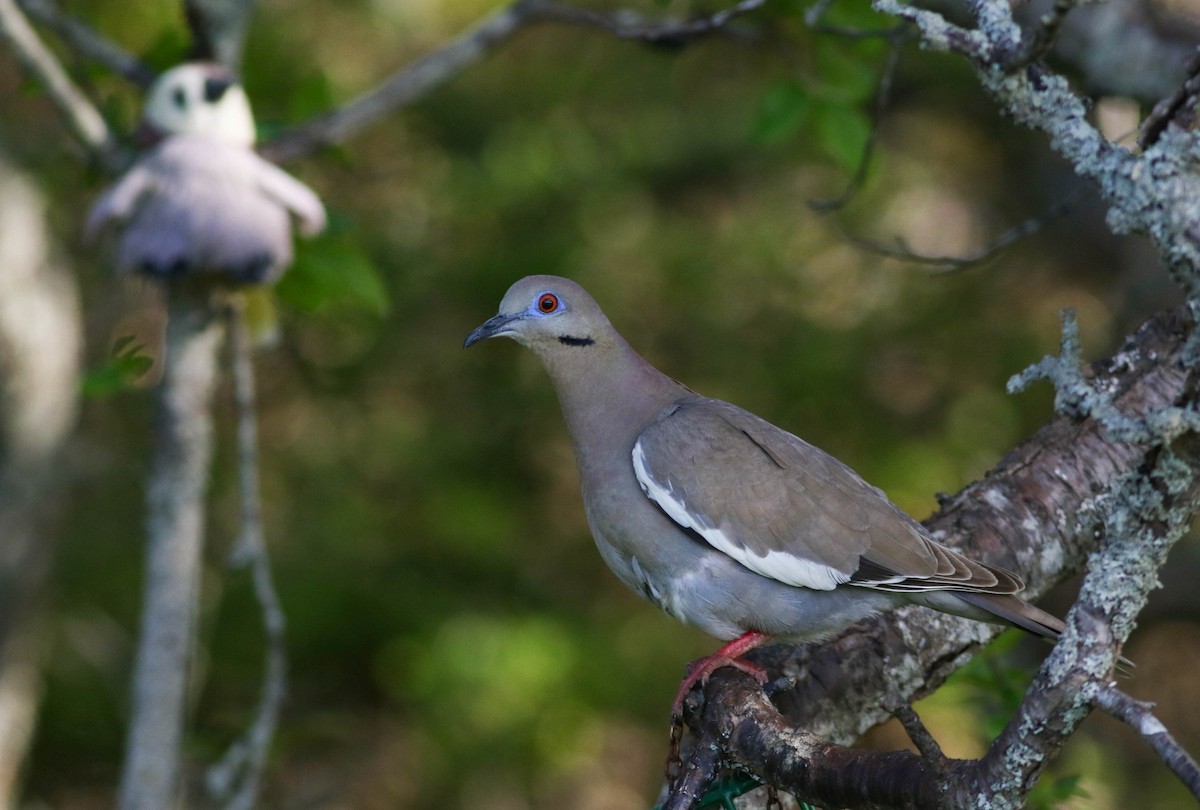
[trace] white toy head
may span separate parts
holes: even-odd
[[[255,128],[249,101],[243,89],[229,70],[215,63],[194,62],[180,65],[162,74],[148,90],[143,114],[144,124],[161,137],[181,134],[194,135],[249,147],[255,142]]]

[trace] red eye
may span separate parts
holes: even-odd
[[[556,311],[559,307],[559,300],[553,293],[544,293],[538,298],[537,307],[540,312],[549,314]]]

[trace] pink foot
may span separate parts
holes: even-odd
[[[683,703],[687,695],[696,684],[704,684],[713,672],[723,667],[730,666],[752,676],[760,683],[767,682],[767,674],[762,668],[740,659],[741,656],[761,645],[770,638],[766,633],[751,630],[729,642],[712,655],[692,662],[688,674],[681,684],[672,707],[672,720],[681,717]]]
[[[723,667],[731,666],[754,677],[761,684],[767,681],[766,672],[761,668],[748,662],[740,660],[740,656],[761,645],[770,637],[766,634],[758,631],[749,631],[722,647],[712,655],[692,662],[687,675],[680,686],[672,708],[669,751],[665,770],[668,783],[673,785],[683,770],[679,752],[683,730],[682,709],[685,698],[697,683],[704,684],[713,672]]]

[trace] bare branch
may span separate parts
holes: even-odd
[[[63,12],[55,0],[18,0],[21,7],[29,17],[53,31],[71,50],[87,59],[97,63],[144,89],[148,87],[156,77],[156,72],[142,61],[99,33],[84,22]]]
[[[871,125],[854,174],[841,194],[833,198],[808,200],[808,205],[817,212],[824,213],[842,208],[852,199],[864,183],[876,145],[883,116],[891,100],[891,91],[903,48],[909,41],[909,25],[902,23],[889,35],[889,50],[887,59],[878,81],[872,110]]]
[[[325,147],[344,142],[398,109],[411,104],[455,76],[525,28],[540,22],[554,22],[599,28],[619,37],[657,44],[677,44],[719,31],[732,19],[760,7],[766,0],[744,0],[731,8],[693,21],[650,25],[624,15],[610,16],[536,0],[518,0],[481,21],[448,44],[398,71],[379,85],[341,107],[282,133],[260,146],[261,155],[275,162],[285,162],[299,158]]]
[[[74,137],[84,146],[89,155],[109,171],[116,171],[124,162],[120,149],[108,125],[93,104],[76,86],[57,59],[41,41],[14,0],[0,0],[0,40],[6,41],[23,68],[43,86],[53,103],[58,107]]]
[[[530,23],[533,19],[527,10],[527,3],[517,2],[488,17],[448,44],[394,74],[378,86],[338,109],[284,132],[262,145],[260,151],[263,156],[275,162],[284,162],[298,158],[325,147],[343,142],[375,123],[396,109],[410,104],[453,77]]]
[[[1144,150],[1154,145],[1170,123],[1178,118],[1187,118],[1185,125],[1195,125],[1195,101],[1200,95],[1200,49],[1198,49],[1188,64],[1187,78],[1171,96],[1159,102],[1142,124],[1138,138],[1138,145]]]
[[[240,69],[244,45],[255,0],[183,0],[188,23],[194,38],[192,58],[215,61],[225,64],[236,72]]]
[[[230,559],[231,565],[250,566],[256,595],[262,615],[265,634],[265,668],[260,698],[253,723],[206,775],[206,785],[210,793],[225,804],[226,810],[250,810],[254,807],[268,752],[286,693],[287,668],[284,612],[274,586],[262,525],[252,348],[245,325],[243,301],[238,297],[229,306],[229,324],[236,407],[238,418],[239,478],[241,491],[242,533]]]
[[[939,256],[916,253],[899,237],[890,245],[849,231],[839,226],[843,237],[852,244],[866,251],[897,260],[934,267],[934,274],[941,275],[960,272],[981,265],[994,258],[1002,251],[1022,239],[1037,233],[1053,221],[1070,211],[1078,195],[1073,195],[1056,203],[1040,214],[1030,218],[1003,232],[975,251],[961,256]]]
[[[528,0],[529,12],[540,21],[555,22],[601,29],[620,39],[634,40],[656,45],[678,46],[695,39],[715,33],[728,33],[726,26],[734,18],[761,7],[767,0],[743,0],[730,8],[689,21],[677,22],[646,22],[630,12],[607,14],[541,0]]]
[[[179,765],[189,666],[194,643],[205,508],[212,444],[211,400],[216,383],[218,350],[225,326],[208,294],[179,284],[168,289],[168,315],[163,379],[157,390],[153,460],[147,484],[147,559],[141,624],[133,678],[132,713],[118,803],[119,810],[160,810],[173,805]]]
[[[1152,704],[1135,700],[1118,689],[1114,683],[1109,683],[1101,688],[1096,695],[1097,706],[1128,725],[1140,734],[1149,747],[1155,751],[1196,798],[1200,801],[1200,766],[1178,743],[1164,726],[1151,712]]]

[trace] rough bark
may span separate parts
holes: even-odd
[[[204,531],[205,502],[212,449],[211,401],[216,384],[219,350],[224,332],[224,319],[208,293],[175,286],[169,293],[164,375],[157,392],[153,458],[147,484],[147,564],[141,625],[133,678],[132,713],[119,795],[120,810],[163,810],[174,805],[179,764],[190,656],[193,646]]]
[[[1116,591],[1110,581],[1089,589],[1063,644],[1095,649],[1096,659],[1073,653],[1047,663],[1020,713],[984,760],[974,762],[947,761],[940,770],[916,755],[866,753],[840,747],[890,715],[887,707],[896,695],[912,700],[934,691],[951,672],[1000,629],[914,607],[879,616],[820,646],[767,648],[750,656],[773,672],[793,676],[797,685],[776,695],[773,710],[752,682],[734,673],[720,673],[689,704],[689,722],[700,739],[699,747],[718,745],[728,761],[802,797],[839,807],[906,807],[961,806],[971,797],[1007,790],[994,806],[1017,806],[1039,771],[1087,712],[1096,695],[1088,690],[1112,672],[1114,632],[1123,639],[1133,618],[1116,612],[1137,610],[1140,595],[1128,586]],[[1164,449],[1151,442],[1120,442],[1097,417],[1059,416],[1008,454],[988,476],[947,500],[941,512],[925,523],[943,542],[1022,573],[1032,597],[1077,571],[1102,536],[1108,536],[1119,509],[1100,503],[1131,482],[1142,481],[1162,460]],[[1120,411],[1139,415],[1194,402],[1194,382],[1182,360],[1194,324],[1185,307],[1153,317],[1111,358],[1093,365],[1089,373],[1095,389],[1109,392]],[[1104,548],[1113,563],[1098,570],[1130,572],[1133,556],[1143,557],[1150,584],[1165,551],[1170,528],[1178,536],[1183,526],[1150,521],[1165,539],[1148,545],[1116,540]],[[1174,524],[1187,524],[1197,512],[1196,459],[1192,454],[1189,482],[1171,494]],[[1088,672],[1081,662],[1107,660],[1107,672]],[[1121,599],[1088,599],[1088,594],[1121,593]]]

